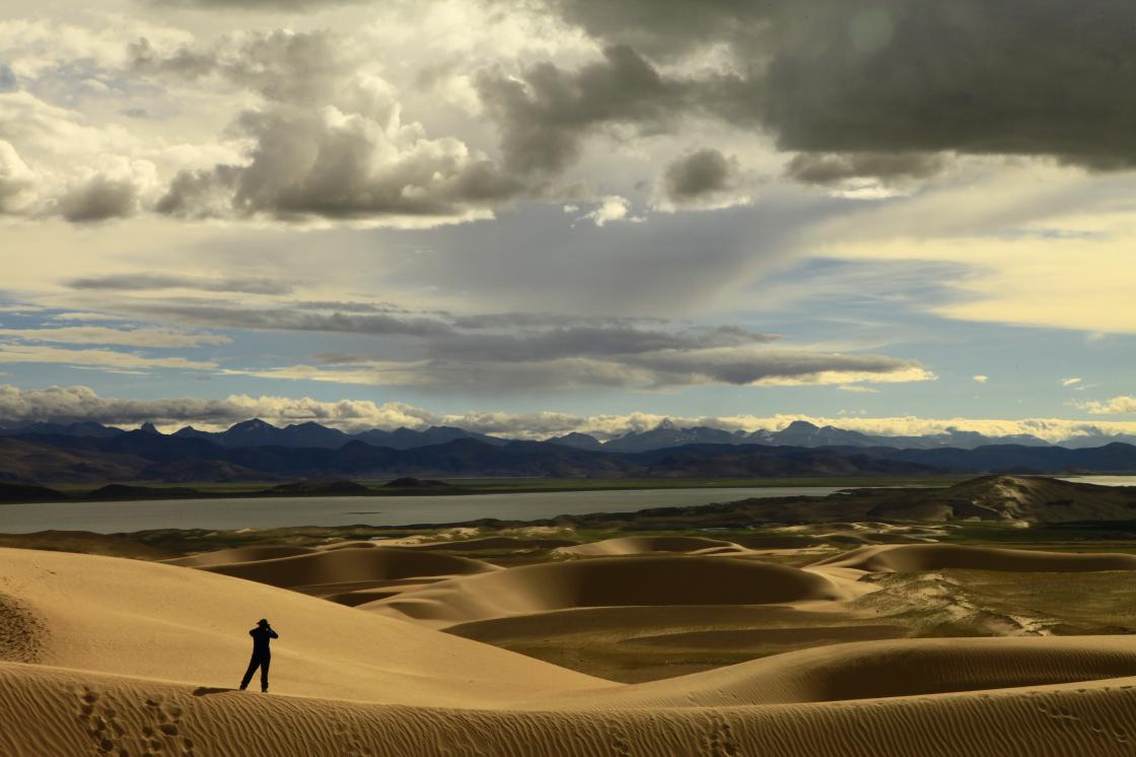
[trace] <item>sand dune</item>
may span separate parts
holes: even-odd
[[[420,577],[372,581],[367,581],[364,587],[327,594],[320,595],[323,599],[350,606],[355,606],[388,598],[406,592],[415,591],[440,581],[447,580],[450,576],[439,576],[435,577]]]
[[[559,548],[553,551],[554,556],[573,557],[591,557],[633,555],[659,553],[709,554],[746,551],[743,547],[733,542],[701,537],[683,536],[633,536],[616,538]]]
[[[250,546],[219,550],[186,556],[165,561],[170,564],[191,567],[209,567],[237,563],[282,558],[314,553],[316,550],[307,547],[280,545],[264,545],[260,546]]]
[[[375,541],[356,541],[341,541],[323,545],[316,548],[321,551],[331,551],[343,549],[360,549],[375,548],[381,545]]]
[[[802,617],[831,617],[829,612],[812,612],[791,606],[778,605],[695,605],[627,606],[573,608],[525,615],[501,617],[465,623],[447,628],[447,632],[482,640],[511,636],[549,637],[554,627],[564,633],[590,633],[621,632],[631,628],[638,632],[659,633],[672,630],[709,629],[735,626],[747,627],[773,623],[791,625]]]
[[[903,637],[911,633],[904,623],[889,623],[868,614],[851,613],[825,602],[802,605],[683,605],[580,608],[498,618],[446,627],[446,632],[489,643],[602,678],[629,683],[665,679],[812,646],[842,642]]]
[[[0,637],[34,640],[36,665],[0,661],[0,754],[355,755],[803,755],[1121,755],[1136,750],[1136,640],[1129,636],[909,640],[851,643],[800,651],[636,686],[614,684],[465,639],[274,587],[178,566],[72,554],[0,549]],[[451,592],[489,603],[496,588],[514,605],[538,588],[563,601],[625,600],[649,569],[657,588],[641,587],[651,601],[685,598],[699,586],[708,601],[775,601],[836,596],[836,586],[813,573],[727,557],[650,556],[583,560],[551,565],[552,573],[520,568],[446,580]],[[247,626],[259,615],[268,615],[282,634],[273,655],[274,695],[228,691],[248,656]],[[766,610],[791,615],[794,609],[772,605]]]
[[[578,543],[565,539],[539,538],[520,538],[508,536],[492,536],[488,537],[465,539],[457,539],[438,542],[430,542],[407,545],[420,550],[458,551],[462,552],[483,551],[531,551],[573,546]]]
[[[1136,675],[1136,638],[1122,637],[1071,637],[908,639],[858,642],[805,649],[672,679],[648,682],[600,693],[571,693],[556,697],[558,707],[716,707],[746,704],[780,704],[885,698],[1076,683]]]
[[[38,661],[50,665],[213,686],[234,686],[250,654],[247,632],[259,617],[268,617],[282,636],[274,655],[273,690],[283,693],[373,701],[453,706],[489,703],[572,687],[591,688],[606,682],[491,647],[283,589],[199,570],[124,559],[0,548],[0,589],[34,616],[40,628]]]
[[[440,553],[424,552],[415,549],[367,547],[314,551],[293,556],[204,566],[204,570],[272,585],[322,595],[378,586],[391,579],[465,575],[497,571],[498,567],[482,561]]]
[[[1050,552],[941,544],[912,544],[864,547],[818,562],[814,565],[838,568],[849,568],[871,572],[919,572],[952,568],[965,569],[1011,571],[1053,571],[1057,572],[1084,571],[1136,570],[1136,555],[1113,553],[1080,553]]]
[[[0,665],[0,723],[0,754],[110,754],[387,756],[476,754],[572,757],[576,755],[792,755],[843,756],[916,755],[932,757],[952,755],[1131,755],[1136,737],[1136,678],[1019,689],[808,704],[655,707],[615,706],[597,699],[589,709],[573,710],[554,705],[537,710],[445,709],[427,706],[409,707],[216,691],[178,684],[8,663]]]
[[[517,567],[489,574],[457,578],[411,593],[361,606],[367,609],[442,625],[576,607],[660,605],[696,605],[753,604],[836,599],[845,595],[836,583],[818,574],[789,567],[732,557],[647,555],[632,557],[606,557],[559,563],[546,563]]]

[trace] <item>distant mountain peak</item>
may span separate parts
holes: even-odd
[[[139,430],[144,433],[156,435],[162,435],[155,425],[151,422],[146,422],[140,426]]]
[[[561,436],[547,438],[545,442],[582,449],[597,450],[603,449],[600,441],[593,436],[579,432],[571,432]]]
[[[237,423],[230,427],[228,431],[246,431],[276,429],[276,427],[258,418],[255,418]]]
[[[808,421],[798,419],[791,422],[784,430],[803,431],[811,431],[820,430],[820,427]]]

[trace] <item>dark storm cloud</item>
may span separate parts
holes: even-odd
[[[786,175],[800,182],[815,184],[835,184],[848,179],[860,177],[876,177],[886,181],[925,178],[935,175],[945,167],[947,161],[942,155],[921,153],[800,153],[786,165]]]
[[[715,350],[690,354],[662,353],[637,356],[627,361],[631,366],[652,371],[660,386],[702,383],[745,385],[767,380],[807,383],[821,380],[825,373],[867,374],[883,380],[890,374],[910,373],[914,376],[929,377],[917,362],[882,355],[834,354],[800,351],[752,351]],[[923,380],[914,377],[907,380]]]
[[[296,309],[353,313],[409,314],[411,310],[396,304],[383,302],[330,300],[308,300],[289,303],[291,308]],[[412,311],[426,315],[445,315],[442,311]]]
[[[172,319],[179,322],[221,328],[315,332],[374,335],[405,335],[423,337],[445,335],[455,333],[451,325],[435,318],[395,315],[333,312],[329,313],[312,312],[283,307],[277,308],[242,308],[211,301],[197,302],[146,302],[133,303],[127,311],[160,319]]]
[[[730,80],[707,80],[697,83],[662,76],[653,64],[629,46],[619,45],[604,49],[603,59],[570,71],[549,62],[531,66],[518,79],[499,71],[482,71],[477,80],[478,91],[490,114],[498,122],[505,167],[516,174],[560,172],[578,158],[583,138],[601,128],[615,124],[634,124],[643,132],[667,130],[681,114],[703,107],[704,103],[722,100]]]
[[[79,223],[89,223],[130,216],[139,209],[139,189],[130,179],[114,179],[101,175],[96,175],[65,192],[58,200],[59,213],[68,221]]]
[[[451,316],[454,324],[462,329],[477,330],[512,328],[541,328],[575,326],[602,327],[626,327],[646,324],[663,325],[669,322],[665,319],[642,317],[593,316],[574,314],[527,312],[508,312],[506,313],[488,313]]]
[[[1136,66],[1131,64],[1134,16],[1131,4],[1123,0],[1092,0],[1072,6],[1064,0],[957,0],[883,0],[869,4],[830,0],[771,1],[635,0],[613,4],[596,0],[545,0],[548,7],[606,44],[617,45],[641,69],[656,70],[651,63],[714,44],[729,46],[737,75],[729,84],[730,99],[722,97],[722,75],[678,80],[659,75],[644,87],[629,81],[624,88],[635,109],[594,110],[589,123],[632,121],[658,126],[657,112],[678,108],[711,110],[727,121],[772,133],[783,150],[808,153],[901,154],[946,152],[1048,156],[1094,168],[1120,168],[1136,164]],[[531,131],[544,127],[555,154],[564,154],[563,122],[537,110],[524,136],[525,154],[534,154],[542,140]],[[544,70],[542,80],[576,82],[574,102],[591,102],[584,78]],[[515,141],[516,116],[506,109],[503,129],[506,146]],[[611,101],[617,76],[594,87],[599,102]],[[895,175],[895,165],[874,165]],[[681,83],[682,98],[672,94]]]
[[[696,204],[719,197],[736,189],[739,181],[740,169],[736,159],[728,158],[716,149],[706,148],[697,151],[672,162],[663,173],[663,190],[666,198],[676,205]]]
[[[583,136],[596,125],[618,121],[653,122],[662,120],[673,106],[677,95],[674,87],[665,83],[650,64],[628,47],[614,47],[605,51],[603,61],[589,64],[574,72],[566,71],[551,63],[539,64],[526,71],[522,81],[498,72],[482,72],[477,81],[479,93],[501,130],[501,147],[507,168],[518,173],[542,172],[554,173],[562,170],[578,158]]]
[[[637,389],[660,389],[709,384],[748,385],[764,382],[787,384],[908,381],[932,380],[935,376],[916,362],[880,355],[846,355],[787,350],[764,350],[746,346],[734,348],[670,349],[621,354],[541,355],[502,354],[497,356],[475,354],[442,356],[398,364],[359,354],[324,353],[314,357],[336,378],[350,383],[408,385],[437,390],[494,393],[505,389],[524,392],[593,387]],[[271,377],[318,377],[317,368],[290,374],[296,368],[256,374]],[[351,371],[350,379],[337,372],[343,369]]]
[[[766,80],[767,107],[763,115],[786,149],[809,151],[956,151],[980,154],[1050,155],[1091,166],[1131,164],[1136,144],[1136,104],[1130,94],[1136,86],[1136,67],[1131,64],[1133,13],[1131,4],[1114,0],[1091,0],[1072,6],[1060,0],[1015,0],[1011,2],[910,0],[892,0],[867,7],[829,0],[816,3],[816,16],[786,10],[786,43],[778,50]]]
[[[493,361],[527,361],[570,357],[640,353],[664,350],[687,350],[760,344],[776,340],[775,336],[736,326],[692,327],[667,322],[624,319],[583,318],[534,313],[507,313],[455,316],[440,312],[417,312],[400,310],[379,304],[359,307],[351,302],[336,310],[337,303],[299,303],[295,306],[268,308],[235,307],[213,300],[154,301],[146,300],[125,305],[126,312],[155,318],[220,328],[412,336],[421,338],[425,352],[434,356],[467,357]],[[124,276],[77,280],[69,285],[78,288],[158,288],[184,285],[198,288],[232,286],[255,287],[259,282],[204,282],[195,278]],[[352,356],[348,363],[376,359],[372,356]]]
[[[716,347],[734,347],[772,341],[775,337],[730,327],[708,329],[673,331],[627,327],[597,327],[576,326],[552,328],[542,332],[515,334],[464,334],[457,338],[440,340],[430,346],[431,352],[453,358],[476,359],[480,361],[525,362],[568,357],[595,357],[629,355],[668,350],[687,351]]]
[[[201,291],[277,295],[290,293],[293,288],[291,284],[270,279],[252,278],[210,278],[182,275],[152,274],[140,273],[136,274],[122,274],[77,278],[66,283],[68,287],[83,290],[129,291],[145,291],[178,288],[191,289]]]

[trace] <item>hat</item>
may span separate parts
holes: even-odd
[[[267,626],[269,625],[269,621],[267,619],[263,618],[257,622],[258,627],[259,626]]]

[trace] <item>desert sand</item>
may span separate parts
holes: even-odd
[[[594,553],[508,569],[435,551],[354,544],[339,549],[227,550],[165,564],[112,557],[0,548],[0,754],[239,755],[747,755],[1007,755],[1133,754],[1136,746],[1136,640],[1131,636],[975,638],[888,638],[818,646],[639,684],[617,683],[430,627],[468,628],[503,623],[547,628],[574,624],[600,630],[636,625],[744,633],[764,623],[835,620],[879,588],[861,578],[961,564],[1003,570],[1125,570],[1135,566],[1116,555],[1069,556],[925,545],[874,546],[802,567],[772,564],[736,546],[708,555],[700,542],[638,542],[600,546]],[[232,691],[249,655],[247,629],[265,615],[282,635],[274,646],[272,695]],[[368,582],[402,582],[402,594],[355,607],[309,594]]]

